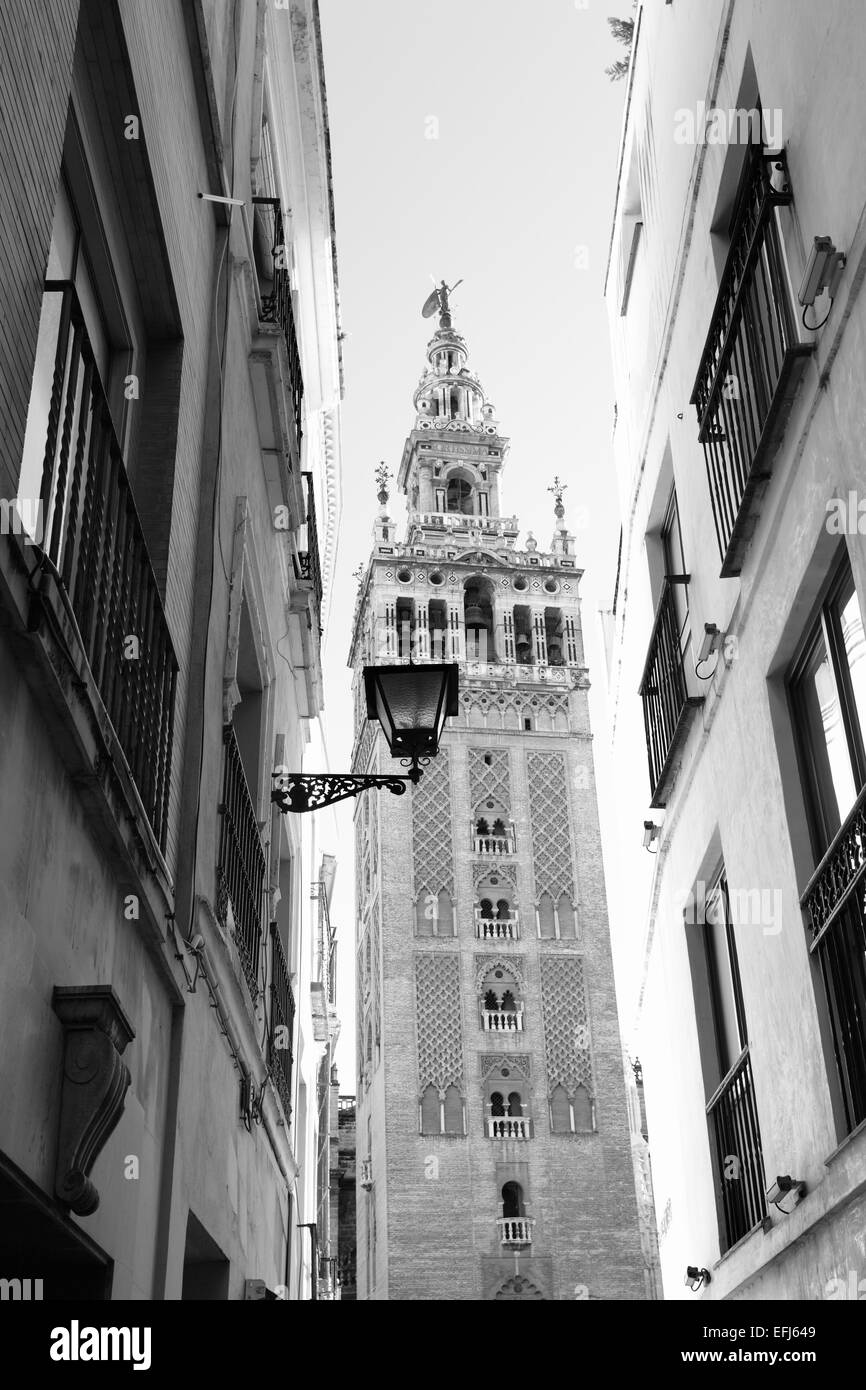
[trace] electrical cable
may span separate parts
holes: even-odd
[[[803,326],[809,331],[816,331],[823,327],[827,322],[832,311],[833,301],[832,297],[825,317],[820,322],[810,326],[806,321],[807,308],[815,306],[805,305],[803,309],[802,320]]]

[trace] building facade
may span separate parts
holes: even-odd
[[[460,710],[417,786],[403,796],[365,793],[356,812],[358,957],[357,1274],[359,1300],[643,1298],[648,1295],[641,1255],[597,816],[578,593],[580,574],[558,491],[555,533],[546,551],[530,536],[519,546],[517,520],[500,513],[500,481],[508,445],[452,323],[445,288],[439,294],[440,319],[414,399],[416,416],[399,467],[398,486],[409,507],[405,539],[389,515],[382,469],[373,554],[360,586],[351,656],[356,694],[355,772],[398,770],[363,703],[363,665],[429,659],[460,663]]]
[[[629,78],[607,284],[617,403],[614,444],[623,526],[611,628],[610,680],[620,845],[613,933],[627,1026],[643,1064],[662,1270],[667,1298],[863,1298],[866,1155],[866,953],[864,802],[866,783],[866,527],[864,513],[866,173],[856,151],[866,40],[860,9],[841,0],[814,7],[747,0],[709,0],[699,6],[645,2],[638,11]],[[684,1287],[687,1266],[710,1274]]]
[[[15,1298],[28,1277],[50,1298],[207,1299],[310,1296],[316,1199],[318,1027],[314,1015],[319,906],[309,895],[316,856],[314,820],[279,816],[269,797],[274,766],[300,766],[322,700],[320,648],[339,507],[340,342],[327,122],[317,9],[311,0],[283,4],[65,0],[0,16],[4,72],[0,102],[4,213],[0,244],[5,310],[0,328],[0,822],[0,1197],[0,1273]]]

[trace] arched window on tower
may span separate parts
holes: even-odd
[[[498,1091],[493,1091],[490,1098],[491,1108],[491,1115],[495,1118],[505,1116],[506,1112],[505,1107],[505,1100],[502,1093]]]
[[[558,900],[557,913],[559,922],[560,936],[564,938],[574,938],[576,934],[576,922],[574,909],[571,901],[564,892]]]
[[[510,1117],[519,1117],[523,1115],[523,1106],[520,1094],[513,1090],[508,1097],[508,1108],[507,1112]]]
[[[551,1131],[558,1133],[568,1133],[572,1132],[571,1111],[567,1094],[564,1086],[560,1083],[554,1089],[550,1096],[550,1115]]]
[[[460,1091],[456,1085],[451,1084],[445,1090],[444,1113],[445,1121],[444,1132],[451,1134],[464,1134],[463,1101]]]
[[[437,1088],[431,1083],[425,1089],[421,1098],[421,1117],[420,1121],[422,1134],[437,1134],[441,1132],[440,1127],[441,1116],[439,1094]]]
[[[467,515],[474,515],[474,490],[469,482],[461,478],[452,478],[448,480],[446,491],[446,511],[450,513],[457,513]]]
[[[525,1213],[523,1190],[521,1184],[515,1181],[507,1181],[501,1189],[502,1207],[502,1217],[507,1218],[523,1217]]]
[[[553,897],[546,891],[540,895],[537,907],[538,921],[538,935],[543,938],[553,938],[556,934]]]
[[[594,1129],[593,1105],[592,1100],[585,1086],[580,1084],[575,1092],[574,1103],[575,1131],[590,1131]]]

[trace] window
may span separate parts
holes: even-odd
[[[672,779],[675,752],[689,730],[689,712],[702,702],[702,697],[690,694],[692,677],[685,653],[690,641],[690,626],[688,586],[676,490],[671,488],[654,549],[663,566],[663,573],[656,576],[653,586],[657,594],[655,616],[640,691],[643,707],[651,792],[651,806],[660,807],[666,804]]]
[[[723,1079],[739,1057],[747,1042],[745,1015],[734,929],[730,916],[726,878],[723,871],[709,893],[703,927],[719,1075],[718,1080]]]
[[[516,977],[504,962],[489,968],[480,982],[481,1023],[484,1031],[501,1032],[523,1031],[523,1005],[520,986]]]
[[[724,865],[713,878],[700,923],[686,928],[696,934],[689,945],[707,1103],[706,1110],[714,1174],[722,1253],[744,1237],[766,1217],[765,1182],[760,1131],[752,1076],[745,1009],[734,926]]]
[[[572,1131],[571,1110],[567,1093],[564,1086],[560,1083],[554,1089],[550,1097],[550,1117],[551,1129],[555,1132],[569,1133]]]
[[[462,1094],[456,1084],[450,1083],[441,1094],[431,1082],[422,1093],[420,1103],[420,1133],[433,1135],[446,1134],[462,1136],[464,1132],[464,1106]]]
[[[866,752],[863,745],[866,720],[866,642],[852,574],[846,557],[836,576],[800,654],[789,682],[810,817],[810,824],[816,861],[821,858],[853,806],[858,793],[866,782]]]
[[[676,489],[672,488],[661,532],[661,537],[666,578],[685,576],[687,572],[685,563]],[[688,636],[689,618],[688,585],[681,583],[672,585],[672,596],[681,651],[685,648]]]
[[[866,865],[860,821],[866,790],[866,647],[861,610],[847,554],[836,569],[789,678],[789,693],[816,870],[801,903],[809,915],[812,937],[809,948],[819,964],[832,1036],[841,1126],[847,1133],[866,1118],[866,911],[863,904],[862,882]]]

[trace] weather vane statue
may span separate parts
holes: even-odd
[[[378,485],[378,489],[377,496],[380,504],[384,509],[389,499],[389,495],[388,482],[390,475],[389,471],[385,462],[382,460],[375,470],[375,475]]]
[[[459,280],[449,288],[443,279],[438,287],[433,290],[426,300],[422,308],[422,317],[428,318],[438,311],[440,316],[439,321],[439,329],[448,329],[452,328],[449,297],[463,280]]]
[[[568,489],[568,484],[560,481],[557,474],[555,475],[552,486],[548,487],[547,491],[554,495],[555,499],[555,514],[559,522],[562,522],[565,512],[563,501],[563,492]]]

